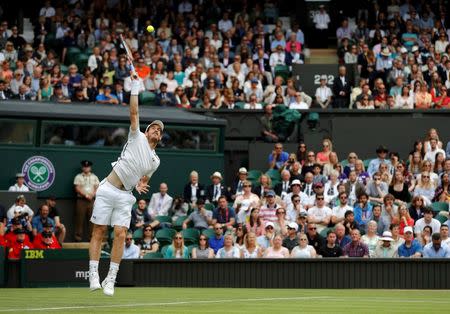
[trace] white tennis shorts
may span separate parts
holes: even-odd
[[[130,226],[132,205],[136,202],[136,199],[131,192],[120,190],[105,179],[100,182],[97,192],[92,215],[90,221],[95,224],[99,225],[122,226],[129,228]]]

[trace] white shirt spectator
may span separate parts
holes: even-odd
[[[159,192],[157,192],[152,195],[148,208],[148,212],[152,218],[156,217],[157,216],[167,216],[173,202],[173,198],[169,195],[167,193],[163,195]]]
[[[345,215],[345,212],[349,211],[349,210],[353,212],[353,207],[349,206],[350,205],[346,205],[342,206],[341,205],[333,207],[331,215],[336,217],[339,219],[343,219]]]
[[[435,161],[435,157],[437,153],[442,153],[444,155],[444,159],[446,158],[446,154],[444,150],[439,148],[436,148],[434,151],[432,150],[429,151],[425,154],[424,159],[430,161],[432,163],[436,162]]]
[[[313,21],[315,25],[315,28],[318,29],[322,30],[324,29],[328,29],[328,25],[330,22],[331,21],[329,15],[325,12],[320,13],[320,12],[314,16]]]
[[[26,204],[23,206],[14,205],[9,208],[7,212],[7,216],[8,220],[14,218],[16,213],[21,214],[27,213],[31,218],[34,214],[33,210],[27,205]]]
[[[23,185],[19,187],[17,183],[9,187],[8,191],[15,192],[29,192],[29,188],[24,184]]]
[[[249,109],[262,110],[263,108],[261,103],[247,103],[244,105],[244,109]]]
[[[39,15],[40,16],[44,16],[46,18],[50,18],[54,16],[55,16],[55,9],[51,6],[47,7],[45,7],[41,8]]]
[[[138,259],[140,254],[140,250],[138,246],[133,243],[132,242],[128,248],[126,244],[124,247],[124,251],[123,254],[122,259]]]
[[[233,26],[233,24],[231,20],[229,19],[225,20],[221,19],[218,23],[218,29],[224,33],[231,29]]]
[[[302,101],[298,102],[295,101],[295,102],[290,103],[289,105],[289,109],[309,109],[309,107],[307,103]]]
[[[178,7],[178,12],[182,14],[186,13],[190,13],[192,10],[192,4],[188,1],[184,1],[180,3]]]
[[[324,206],[320,208],[316,206],[314,206],[308,210],[308,218],[311,219],[316,219],[323,220],[327,218],[331,218],[331,216],[332,212],[330,208],[326,206]],[[316,226],[317,226],[317,230],[319,233],[328,226],[321,224],[317,223]]]
[[[283,52],[275,52],[270,55],[269,62],[270,66],[274,69],[275,66],[280,65],[285,65],[285,53]]]
[[[333,95],[331,90],[328,86],[324,85],[326,86],[321,86],[316,89],[315,97],[320,101],[323,102],[327,101],[329,97],[330,97]]]
[[[423,218],[419,218],[421,219],[417,220],[414,226],[414,232],[416,235],[422,233],[424,227],[426,226],[430,226],[432,230],[433,233],[439,232],[441,224],[439,221],[433,218],[432,218],[430,223],[426,223],[425,219]]]

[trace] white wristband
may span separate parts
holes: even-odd
[[[135,80],[132,80],[131,83],[131,95],[134,96],[138,96],[141,87],[141,83],[140,83],[139,79]]]

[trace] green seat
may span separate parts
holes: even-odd
[[[243,102],[236,102],[235,105],[235,109],[244,109],[245,103]]]
[[[177,218],[173,225],[173,228],[178,231],[182,230],[182,226],[184,221],[189,217],[187,216],[181,216]],[[192,222],[189,223],[192,224]]]
[[[347,163],[349,163],[347,159],[345,159],[340,162],[340,163],[342,167],[343,168],[349,164]]]
[[[234,203],[235,202],[229,202],[228,205],[228,207],[233,208],[235,207],[233,207]]]
[[[197,248],[199,246],[195,244],[191,244],[193,245],[189,245],[188,248],[188,253],[191,258],[191,256],[193,248]]]
[[[434,218],[436,219],[442,224],[446,222],[448,219],[446,216],[440,215],[438,215]]]
[[[78,69],[79,72],[82,73],[87,65],[89,57],[87,54],[80,53],[77,57],[75,63],[77,65]]]
[[[64,74],[68,74],[68,66],[67,66],[63,64],[61,64],[60,67],[62,73]]]
[[[167,216],[156,216],[155,219],[156,220],[160,222],[161,223],[172,223],[172,221],[171,217]]]
[[[365,159],[363,162],[365,168],[367,171],[368,165],[369,167],[370,162],[372,159],[372,158],[368,159]]]
[[[444,211],[448,212],[449,208],[448,209],[448,204],[444,202],[435,202],[431,204],[431,205],[433,212],[435,212],[439,213],[440,211]]]
[[[184,239],[184,242],[186,245],[197,244],[200,233],[197,229],[191,228],[186,229],[182,230],[182,234]]]
[[[76,62],[79,54],[81,53],[81,50],[77,47],[68,47],[67,49],[65,63],[67,64],[71,64]]]
[[[328,231],[333,229],[332,227],[328,227],[328,228],[323,229],[320,233],[321,236],[325,238],[327,237],[327,233]]]
[[[143,259],[161,259],[163,258],[163,254],[160,252],[149,252],[151,253],[146,253],[143,257]]]
[[[281,76],[284,80],[285,83],[286,81],[290,76],[289,66],[283,65],[278,65],[276,66],[275,67],[275,77],[277,76]]]
[[[215,207],[214,204],[210,203],[205,203],[205,209],[211,211],[213,211]]]
[[[247,179],[253,182],[255,180],[259,180],[260,176],[262,175],[262,171],[258,170],[249,170],[248,172]]]
[[[271,179],[273,181],[281,181],[281,177],[280,172],[276,169],[270,169],[266,172],[266,176],[267,174]]]
[[[143,236],[143,228],[140,228],[136,230],[133,233],[133,239],[141,239]]]
[[[202,234],[208,237],[208,239],[210,239],[214,237],[215,237],[215,233],[214,229],[213,229],[207,228],[209,229],[204,229],[202,232]]]
[[[88,47],[89,48],[85,48],[84,53],[88,55],[89,55],[93,54],[93,49]]]
[[[165,228],[157,231],[155,236],[157,240],[158,240],[161,246],[162,246],[173,243],[172,242],[172,240],[176,232],[174,229]]]
[[[145,92],[140,93],[139,98],[139,104],[142,105],[153,105],[155,104],[156,94],[152,92],[147,91],[143,91]]]

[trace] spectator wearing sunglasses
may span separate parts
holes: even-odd
[[[327,227],[331,220],[332,211],[329,207],[325,205],[325,199],[323,194],[316,194],[316,202],[314,206],[308,210],[308,221],[312,223],[316,224],[317,230],[319,233]]]
[[[189,257],[188,248],[185,246],[183,237],[181,233],[179,232],[178,232],[174,235],[172,243],[168,248],[164,255],[164,258],[169,259],[188,259]]]
[[[224,245],[223,228],[221,224],[217,223],[214,226],[214,233],[215,233],[214,237],[213,237],[208,240],[209,248],[210,246],[213,250],[215,255],[217,253],[219,249],[223,247]]]
[[[209,247],[208,239],[206,235],[200,235],[199,240],[198,247],[195,247],[192,249],[191,258],[196,259],[207,259],[214,258],[215,256],[214,251],[213,249]]]
[[[155,234],[153,228],[150,224],[145,224],[147,225],[144,225],[142,238],[138,240],[136,244],[137,244],[140,249],[140,255],[142,258],[145,254],[154,252],[158,252],[159,248],[159,243],[157,239],[155,238]]]
[[[126,234],[125,243],[122,259],[135,259],[139,258],[140,254],[140,248],[136,245],[133,242],[133,238],[131,233]]]
[[[317,232],[317,228],[316,224],[308,221],[308,223],[306,233],[308,240],[308,244],[312,246],[316,251],[316,252],[320,250],[321,248],[325,243],[325,239]]]

